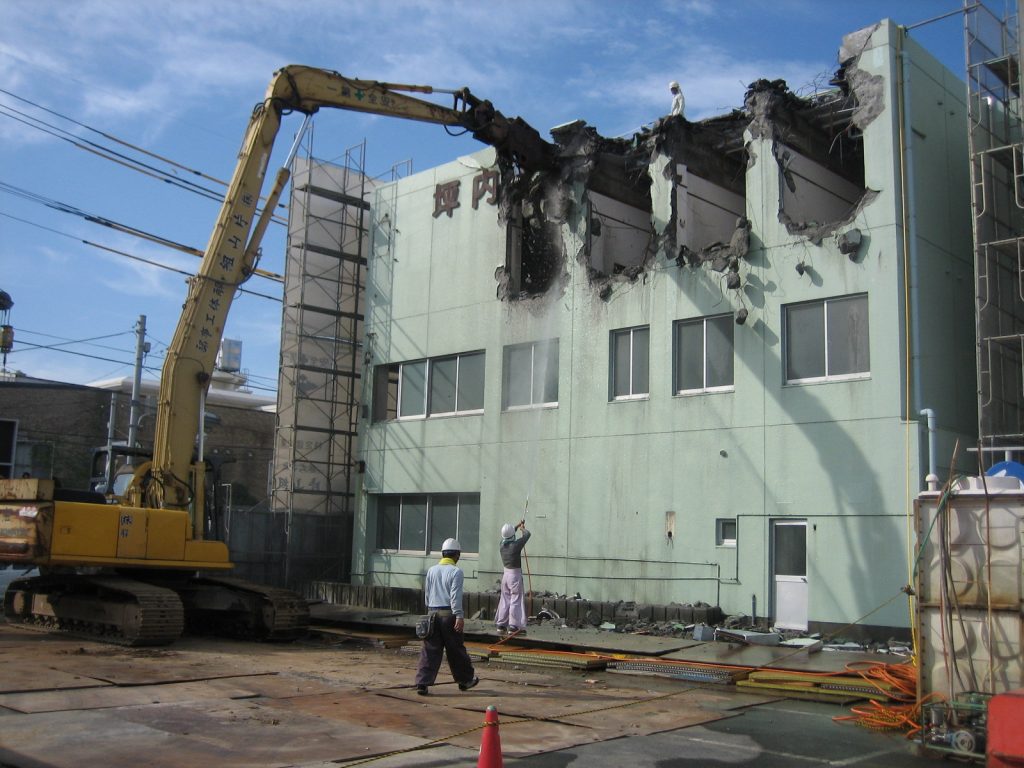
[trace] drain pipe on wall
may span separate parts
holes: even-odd
[[[911,379],[911,392],[912,402],[908,402],[906,408],[908,414],[921,403],[921,377],[920,320],[918,258],[916,202],[914,174],[913,135],[909,87],[911,72],[911,62],[909,53],[905,48],[900,36],[899,54],[901,62],[899,86],[901,148],[901,192],[904,244],[904,259],[909,261],[907,276],[909,299],[908,318],[910,327],[908,336],[910,369],[906,373]],[[906,30],[899,30],[901,36],[906,34]]]
[[[936,469],[936,426],[935,428],[936,415],[933,409],[927,408],[920,411],[920,415],[926,417],[927,430],[928,434],[928,473],[925,479],[926,486],[928,491],[938,491],[939,481]]]

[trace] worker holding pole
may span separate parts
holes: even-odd
[[[525,520],[521,520],[516,526],[506,522],[502,527],[499,551],[504,566],[500,592],[500,597],[495,619],[497,634],[525,634],[526,621],[525,596],[522,566],[522,553],[531,534],[525,527]],[[521,537],[516,537],[516,530],[521,530]]]

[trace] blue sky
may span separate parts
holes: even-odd
[[[690,120],[724,113],[741,106],[746,85],[758,78],[785,79],[798,94],[826,85],[843,35],[887,16],[908,26],[960,8],[962,0],[842,1],[832,0],[556,0],[507,2],[303,0],[176,0],[0,0],[0,197],[0,287],[15,301],[9,317],[17,336],[6,366],[32,376],[76,383],[132,374],[135,321],[145,314],[152,351],[146,359],[147,376],[157,378],[164,350],[171,339],[186,290],[182,272],[195,272],[197,258],[87,220],[81,214],[101,217],[195,248],[205,247],[219,207],[213,200],[96,155],[92,141],[216,192],[223,186],[104,138],[99,131],[219,180],[230,178],[248,117],[276,68],[292,63],[324,67],[352,77],[454,88],[466,86],[509,116],[520,115],[545,135],[551,126],[583,118],[606,136],[625,135],[669,111],[668,81],[681,81]],[[371,175],[387,175],[392,165],[409,159],[421,171],[482,147],[469,137],[451,138],[439,127],[328,109],[314,119],[315,154],[323,159],[341,159],[346,149],[367,140],[366,168]],[[264,394],[276,387],[281,304],[269,298],[244,294],[235,301],[225,336],[243,341],[243,361],[255,390]],[[911,34],[958,75],[963,73],[962,21],[957,15],[912,30]],[[270,227],[260,267],[283,272],[283,227]],[[282,156],[301,120],[293,115],[283,125],[276,154]],[[262,294],[280,297],[280,284],[254,277],[245,287]]]

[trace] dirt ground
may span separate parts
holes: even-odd
[[[480,686],[463,693],[451,682],[445,667],[428,697],[417,696],[412,686],[417,647],[373,647],[348,639],[337,642],[314,640],[285,645],[258,645],[214,639],[186,638],[165,649],[132,649],[48,635],[0,624],[0,763],[11,766],[177,766],[188,765],[247,766],[345,764],[387,754],[442,750],[457,761],[474,759],[479,749],[485,711],[490,704],[498,708],[502,754],[513,759],[622,737],[656,733],[731,717],[744,708],[768,701],[768,697],[656,678],[477,661]],[[386,764],[402,765],[396,754]]]

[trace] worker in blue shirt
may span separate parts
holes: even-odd
[[[418,695],[428,695],[429,687],[434,684],[445,653],[451,673],[460,690],[466,691],[480,683],[464,643],[463,585],[464,573],[457,565],[461,552],[461,545],[456,539],[448,538],[442,543],[442,559],[427,571],[425,578],[424,595],[428,613],[432,615],[432,631],[423,641],[415,681]]]

